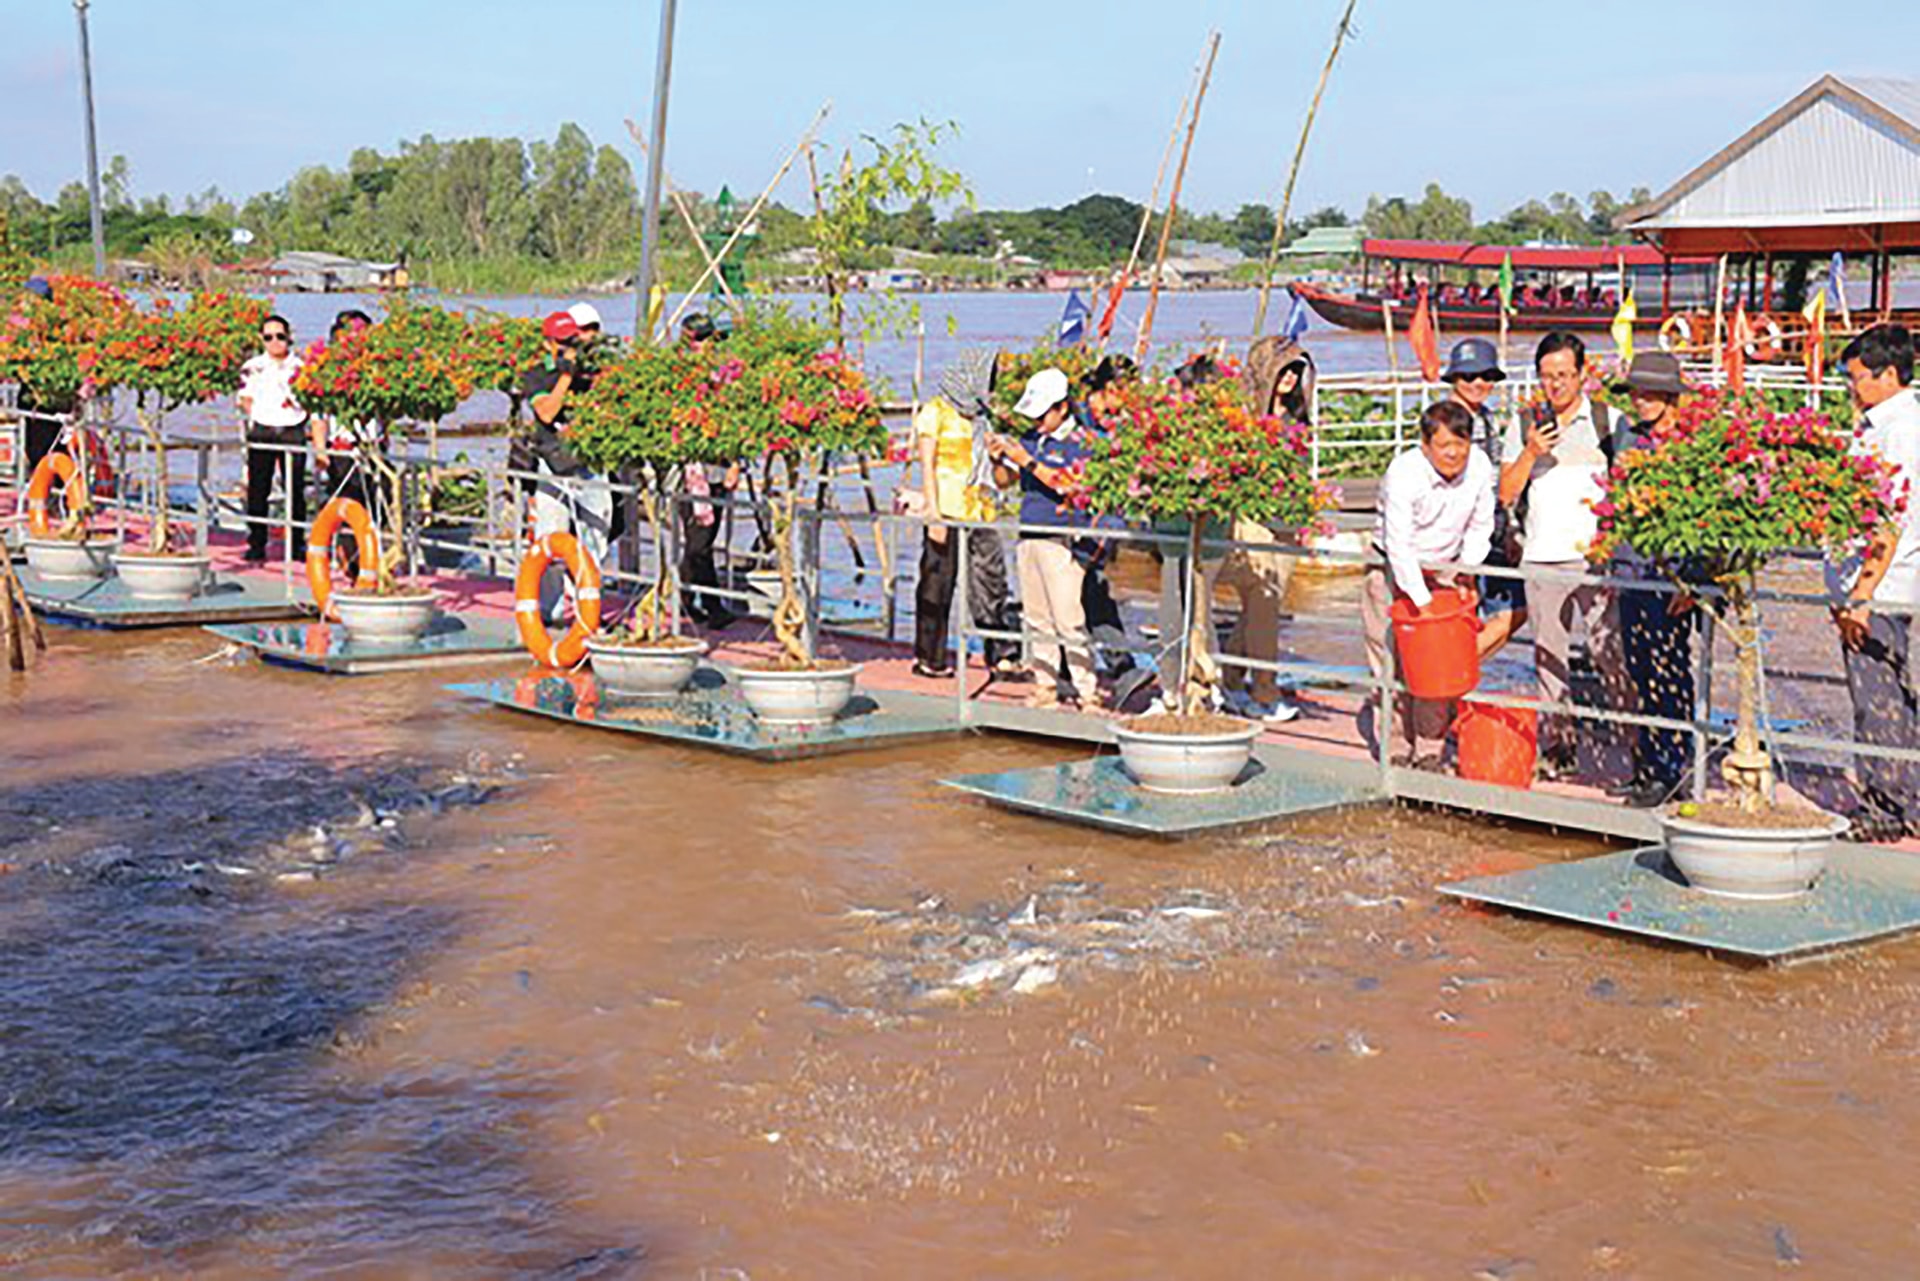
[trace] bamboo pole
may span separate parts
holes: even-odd
[[[714,261],[724,261],[746,228],[750,226],[794,163],[803,152],[810,153],[814,137],[833,106],[830,101],[823,105],[801,139],[789,153],[716,256]],[[706,283],[714,268],[710,265],[697,280],[666,322],[665,331],[672,332],[691,301]]]
[[[1719,259],[1714,304],[1713,341],[1713,352],[1714,368],[1717,375],[1724,376],[1724,350],[1723,331],[1725,286],[1728,258],[1724,253]]]
[[[1177,219],[1178,200],[1221,37],[1216,30],[1210,37],[1204,66],[1187,123],[1187,133],[1169,197],[1167,211],[1158,244],[1148,303],[1135,344],[1135,361],[1144,362],[1162,285],[1164,265],[1174,224]]]
[[[1167,170],[1178,142],[1180,133],[1193,99],[1194,89],[1190,87],[1183,98],[1170,131],[1148,200],[1144,206],[1127,262],[1120,275],[1117,286],[1123,291],[1136,269],[1152,217],[1158,206],[1160,194]],[[1111,330],[1099,337],[1099,351],[1104,354],[1111,337]],[[1195,78],[1197,83],[1198,71],[1196,67]]]
[[[1310,135],[1332,71],[1343,44],[1351,31],[1351,20],[1358,0],[1349,0],[1337,27],[1333,44],[1322,70],[1292,161],[1275,222],[1274,232],[1265,264],[1263,282],[1257,307],[1253,335],[1256,340],[1262,335],[1278,255],[1284,236],[1292,199]]]
[[[737,309],[740,304],[728,285],[718,262],[707,248],[681,192],[668,173],[663,169],[663,185],[667,195],[686,226],[697,250],[713,273],[724,297]],[[648,154],[648,146],[644,136],[634,121],[627,119],[625,125],[644,156]]]

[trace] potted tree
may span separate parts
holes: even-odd
[[[333,343],[316,343],[308,349],[295,389],[306,409],[374,426],[376,438],[385,441],[406,424],[438,422],[473,391],[468,348],[461,326],[438,309],[402,306],[377,325],[348,331]],[[360,548],[363,580],[371,567],[372,585],[331,592],[328,607],[356,641],[387,644],[412,643],[428,630],[439,610],[432,590],[400,579],[407,494],[406,473],[372,447],[361,450],[358,463],[368,471],[373,547]]]
[[[762,489],[771,510],[771,531],[781,587],[771,620],[781,652],[771,661],[743,665],[735,674],[744,700],[761,721],[779,724],[814,724],[832,721],[849,703],[860,671],[858,664],[816,657],[808,651],[794,545],[798,499],[804,471],[820,468],[829,455],[847,458],[875,455],[886,448],[888,434],[862,370],[835,344],[832,331],[792,317],[768,313],[737,330],[729,345],[740,372],[725,383],[714,407],[737,438],[739,456],[763,464]]]
[[[143,550],[120,550],[113,558],[115,571],[135,597],[176,600],[188,599],[202,590],[211,558],[176,546],[166,483],[168,474],[163,429],[166,415],[179,407],[232,392],[268,308],[262,301],[227,294],[200,294],[179,310],[163,296],[146,312],[130,310],[123,314],[123,327],[89,355],[91,374],[132,392],[136,418],[153,454],[154,472],[147,492],[149,525]]]
[[[572,409],[571,447],[591,468],[607,474],[631,468],[644,481],[639,500],[654,537],[654,578],[620,624],[587,641],[589,662],[604,689],[620,695],[669,696],[684,690],[709,647],[704,641],[678,634],[676,563],[668,545],[678,468],[738,458],[742,444],[725,409],[730,387],[747,373],[742,359],[676,347],[636,349],[600,369],[590,390]]]
[[[1849,441],[1825,415],[1808,409],[1778,414],[1758,395],[1706,392],[1680,408],[1674,427],[1657,435],[1647,448],[1624,451],[1610,471],[1605,498],[1595,504],[1600,530],[1591,554],[1598,560],[1628,544],[1683,587],[1702,575],[1719,589],[1706,600],[1736,648],[1737,719],[1733,743],[1720,771],[1729,791],[1660,816],[1669,856],[1692,885],[1707,892],[1746,898],[1780,898],[1806,892],[1823,870],[1828,850],[1847,822],[1808,805],[1777,799],[1772,764],[1759,735],[1764,708],[1756,582],[1771,557],[1789,548],[1819,548],[1835,554],[1873,536],[1900,512],[1890,469],[1876,458],[1851,454]]]
[[[112,287],[80,276],[51,276],[51,299],[21,294],[0,326],[0,382],[15,383],[22,408],[44,413],[77,416],[90,401],[111,391],[111,371],[91,372],[101,347],[125,326],[130,304]],[[44,463],[51,477],[58,466],[66,479],[55,487],[66,502],[59,524],[50,524],[41,509],[30,509],[29,533],[24,543],[31,569],[48,579],[96,579],[106,575],[117,540],[94,532],[93,484],[107,469],[92,434],[76,423],[69,437],[71,455],[51,455]]]
[[[1276,416],[1250,413],[1240,398],[1232,362],[1221,362],[1223,377],[1186,389],[1174,381],[1137,383],[1124,389],[1104,449],[1097,449],[1085,470],[1085,494],[1092,508],[1186,531],[1190,601],[1207,589],[1200,551],[1209,527],[1226,531],[1240,518],[1310,534],[1333,495],[1312,479],[1306,431]],[[1177,712],[1137,717],[1114,727],[1124,765],[1141,785],[1155,791],[1198,793],[1225,790],[1244,772],[1260,725],[1202,711],[1192,700],[1194,645],[1184,645]]]

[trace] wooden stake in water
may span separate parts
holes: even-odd
[[[1216,30],[1210,37],[1204,67],[1187,124],[1187,133],[1169,197],[1166,217],[1159,240],[1147,307],[1135,345],[1136,362],[1144,362],[1151,335],[1172,229],[1177,219],[1178,201],[1201,111],[1210,81],[1210,76],[1221,38]]]
[[[1337,28],[1333,44],[1320,76],[1292,161],[1275,222],[1274,231],[1264,269],[1263,280],[1256,312],[1253,337],[1257,339],[1262,335],[1278,254],[1282,245],[1295,187],[1307,145],[1330,75],[1343,44],[1351,30],[1351,20],[1358,0],[1349,0]]]

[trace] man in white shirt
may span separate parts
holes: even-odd
[[[1472,445],[1473,417],[1463,405],[1448,400],[1428,407],[1421,417],[1421,445],[1398,456],[1387,470],[1380,492],[1376,544],[1386,563],[1368,568],[1361,605],[1369,666],[1377,680],[1386,673],[1392,601],[1405,598],[1424,611],[1433,603],[1432,583],[1453,577],[1450,572],[1429,570],[1424,566],[1444,562],[1477,566],[1486,562],[1494,525],[1495,475],[1491,460]],[[1396,730],[1389,758],[1396,764],[1412,763],[1416,768],[1437,767],[1452,718],[1452,705],[1446,701],[1397,699]]]
[[[1588,549],[1597,535],[1597,518],[1591,506],[1603,496],[1603,481],[1611,462],[1613,421],[1605,406],[1594,406],[1584,394],[1585,348],[1577,334],[1553,330],[1537,345],[1535,365],[1547,402],[1510,427],[1504,443],[1499,499],[1510,507],[1524,506],[1522,568],[1552,576],[1527,579],[1527,609],[1535,630],[1535,658],[1539,696],[1546,703],[1571,703],[1569,655],[1574,625],[1582,622],[1601,683],[1603,706],[1620,712],[1632,709],[1633,697],[1612,591],[1600,585],[1560,578],[1589,572]],[[1563,714],[1542,716],[1542,775],[1549,779],[1571,777],[1576,767],[1576,722]],[[1602,725],[1594,733],[1618,751],[1618,734]]]
[[[299,404],[291,385],[304,364],[292,349],[291,325],[277,313],[263,323],[261,334],[266,351],[249,359],[241,367],[241,385],[236,397],[237,407],[246,415],[247,525],[246,561],[258,563],[266,561],[271,493],[275,474],[282,476],[290,509],[291,559],[305,557],[305,524],[307,517],[306,412]]]
[[[1857,336],[1840,357],[1862,416],[1855,451],[1875,454],[1896,469],[1896,491],[1905,490],[1909,508],[1855,561],[1829,569],[1829,588],[1847,602],[1835,610],[1858,742],[1880,747],[1920,750],[1920,725],[1909,661],[1911,615],[1903,611],[1920,603],[1920,491],[1920,403],[1911,387],[1914,369],[1914,340],[1904,326],[1878,325]],[[1920,764],[1861,755],[1855,762],[1861,805],[1853,820],[1852,836],[1866,840],[1892,840],[1920,832]]]

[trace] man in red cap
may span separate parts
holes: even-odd
[[[541,326],[545,350],[542,361],[522,374],[521,391],[534,420],[527,440],[536,476],[532,506],[534,538],[572,529],[585,554],[603,564],[611,541],[612,495],[606,480],[593,476],[568,445],[567,403],[569,395],[585,389],[580,361],[583,334],[576,320],[565,310],[547,315]],[[557,590],[542,589],[543,610],[551,617],[559,598]]]

